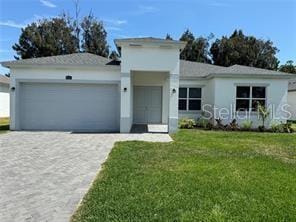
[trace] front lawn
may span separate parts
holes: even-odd
[[[3,132],[7,131],[8,129],[9,131],[9,118],[0,118],[0,133]]]
[[[296,134],[282,134],[239,132],[226,132],[191,130],[182,130],[173,136],[175,142],[169,143],[123,142],[116,144],[104,166],[79,208],[72,218],[73,221],[223,221],[296,221]]]

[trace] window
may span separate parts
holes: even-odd
[[[179,88],[179,110],[188,111],[196,111],[201,110],[201,88],[187,88],[181,87],[183,88]]]
[[[256,111],[257,109],[258,103],[259,103],[263,106],[267,105],[266,104],[266,87],[258,86],[237,86],[236,95],[236,110],[239,111]]]

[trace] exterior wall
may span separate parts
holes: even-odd
[[[208,80],[180,80],[179,85],[179,87],[197,87],[202,89],[202,96],[201,100],[202,106],[209,103],[212,103],[213,101],[211,97],[213,91],[210,85]],[[179,119],[184,118],[191,118],[196,120],[201,116],[202,112],[203,111],[180,111],[179,109]]]
[[[120,83],[120,70],[99,70],[95,68],[79,67],[60,68],[56,67],[43,67],[39,68],[35,67],[30,68],[24,67],[22,68],[11,68],[10,73],[11,74],[10,79],[11,83],[11,87],[15,87],[15,91],[11,92],[10,97],[10,124],[11,130],[16,130],[19,128],[17,119],[19,110],[18,111],[19,88],[19,81],[45,82],[63,82],[96,83],[112,83]],[[65,76],[70,75],[72,76],[72,80],[65,80]]]
[[[289,91],[288,94],[288,103],[289,105],[288,110],[291,114],[290,120],[296,120],[296,91]]]
[[[154,45],[134,46],[126,45],[121,48],[121,56],[122,60],[121,65],[121,88],[125,87],[130,89],[132,85],[131,82],[134,81],[134,84],[139,84],[140,80],[142,85],[145,81],[151,84],[161,84],[163,87],[163,95],[168,97],[163,99],[163,109],[162,117],[163,123],[168,123],[169,127],[169,132],[173,132],[177,130],[178,116],[178,99],[179,77],[179,66],[180,62],[179,57],[179,48],[175,47],[169,48],[165,47],[161,47],[158,45]],[[133,94],[127,94],[121,91],[122,106],[126,108],[121,107],[121,132],[126,132],[130,131],[132,120],[133,111],[132,106]],[[133,78],[127,76],[134,72],[139,72],[143,71],[147,76],[141,78],[142,80],[137,79],[131,80],[125,78]],[[158,80],[149,75],[154,72],[162,73],[163,76],[162,83],[157,82]],[[176,93],[171,93],[173,89],[177,89]]]
[[[253,121],[253,127],[257,127],[262,123],[258,116],[257,112],[252,112],[245,117],[244,113],[238,113],[235,111],[236,95],[236,85],[266,86],[267,92],[266,91],[267,105],[272,105],[272,113],[267,121],[266,126],[273,121],[282,122],[286,122],[287,114],[287,93],[288,81],[279,79],[257,79],[235,78],[214,78],[207,80],[180,80],[180,87],[184,86],[187,87],[202,87],[202,108],[204,111],[204,116],[208,117],[212,116],[211,122],[215,124],[215,119],[218,118],[224,119],[223,124],[229,123],[234,119],[236,119],[240,125],[245,119]],[[188,118],[198,119],[201,115],[201,111],[179,111],[179,118],[187,117]],[[296,92],[290,97],[292,101],[294,97],[294,115],[296,112]],[[230,110],[228,114],[225,114],[226,110]]]
[[[137,71],[156,71],[160,72],[161,71],[173,73],[179,73],[179,49],[175,48],[171,48],[149,47],[132,47],[123,47],[121,51],[122,62],[121,63],[121,73],[128,73],[132,70]]]
[[[168,114],[169,98],[169,92],[168,94],[169,88],[169,80],[168,75],[167,73],[151,72],[132,72],[133,86],[161,86],[162,88],[162,123],[164,124],[168,124],[168,118],[169,112]],[[132,108],[133,110],[133,105]]]
[[[5,85],[0,83],[0,117],[9,117],[10,104],[9,99],[9,85]]]
[[[286,122],[287,114],[286,109],[287,111],[287,98],[288,80],[280,79],[247,79],[239,78],[241,79],[233,78],[215,78],[215,101],[214,103],[216,108],[224,113],[225,113],[225,108],[232,111],[233,115],[223,115],[224,117],[227,116],[223,122],[227,123],[231,121],[235,118],[239,124],[247,119],[253,121],[253,127],[258,127],[262,122],[258,117],[257,112],[251,112],[250,115],[245,116],[244,113],[239,113],[239,115],[235,112],[236,92],[236,86],[239,85],[262,86],[266,86],[266,102],[268,107],[272,106],[270,115],[266,123],[266,127],[273,121],[279,121]],[[217,111],[215,118],[219,118],[219,116]],[[220,117],[223,120],[222,115],[220,115]]]

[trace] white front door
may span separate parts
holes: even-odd
[[[153,123],[157,124],[161,123],[162,117],[162,87],[158,86],[135,86],[134,89],[134,95],[133,93],[134,101],[134,111],[133,109],[134,115],[133,113],[134,119],[134,123],[138,124],[142,124]]]

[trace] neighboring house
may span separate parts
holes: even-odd
[[[3,117],[9,117],[9,99],[9,78],[5,76],[0,74],[0,118]]]
[[[290,120],[296,120],[296,79],[289,81],[288,96],[289,111],[291,114],[291,116]]]
[[[232,121],[235,117],[240,123],[244,119],[250,119],[254,122],[254,126],[259,124],[256,112],[256,102],[267,105],[273,104],[274,112],[270,119],[278,118],[282,121],[286,121],[286,114],[282,108],[287,102],[288,81],[290,75],[273,71],[236,65],[229,68],[180,60],[180,53],[185,46],[185,42],[152,38],[138,38],[134,39],[119,39],[114,41],[121,54],[121,62],[111,61],[102,57],[87,53],[80,53],[67,55],[2,62],[3,67],[10,68],[11,78],[11,130],[76,130],[112,132],[117,131],[124,133],[129,133],[133,124],[167,124],[170,133],[177,130],[179,118],[186,117],[199,118],[201,114],[213,122],[215,118],[221,118],[226,123]],[[247,113],[248,117],[243,118]]]

